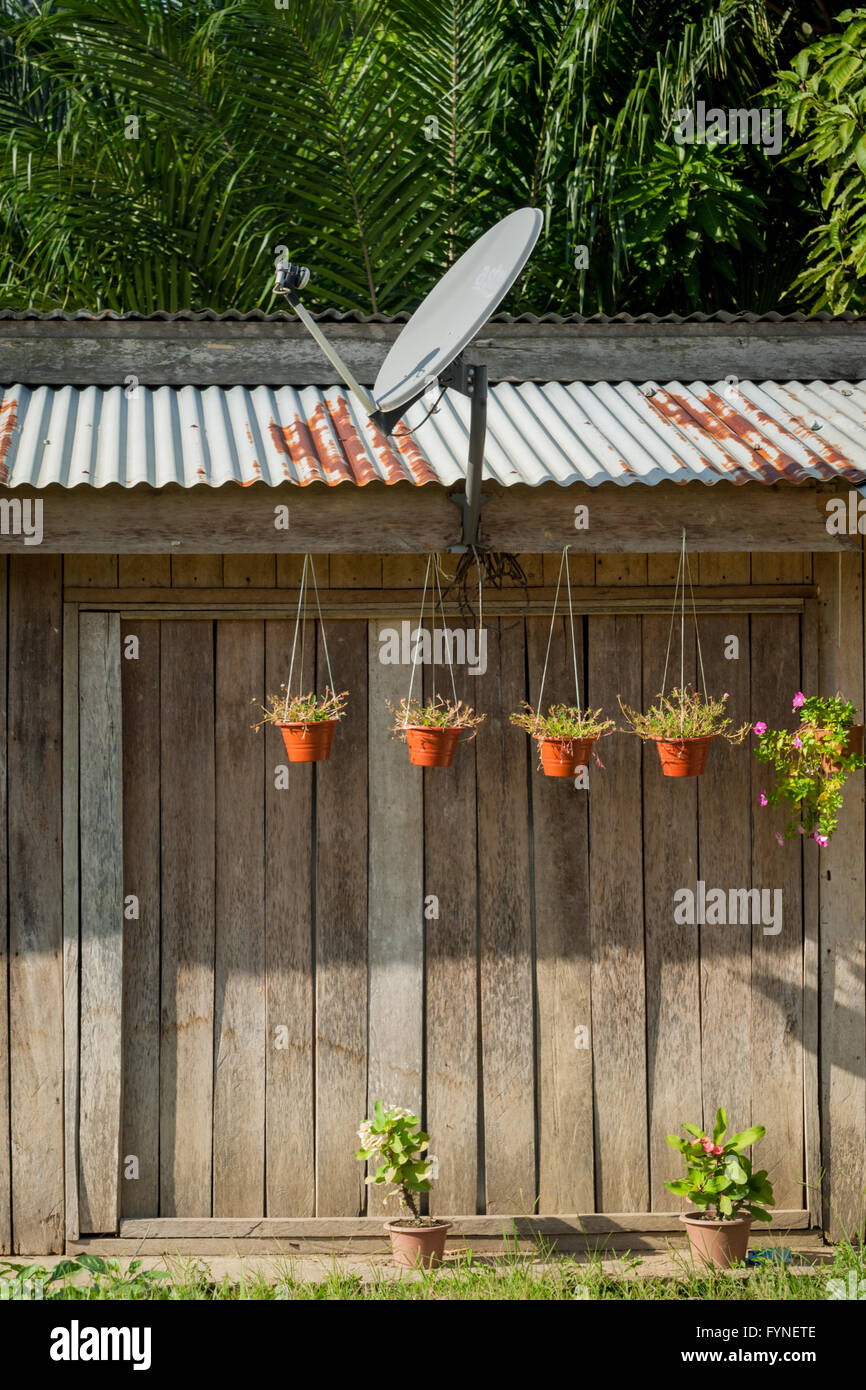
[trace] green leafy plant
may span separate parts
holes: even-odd
[[[397,706],[386,700],[386,704],[396,719],[391,731],[397,736],[405,737],[405,727],[421,727],[463,729],[470,730],[473,737],[486,716],[482,714],[478,715],[471,707],[464,706],[462,702],[453,703],[438,695],[427,701],[401,699]]]
[[[429,1146],[429,1136],[421,1130],[419,1118],[407,1110],[376,1101],[372,1119],[363,1120],[357,1132],[362,1143],[356,1154],[357,1160],[377,1165],[374,1174],[367,1177],[366,1183],[390,1187],[385,1199],[398,1198],[404,1211],[410,1215],[412,1225],[426,1224],[419,1211],[418,1197],[430,1190],[434,1164],[431,1158],[423,1156]]]
[[[633,711],[618,697],[620,706],[633,732],[643,740],[659,739],[667,741],[710,736],[721,737],[734,744],[741,743],[749,731],[750,724],[737,728],[729,717],[726,704],[727,693],[719,699],[703,696],[688,685],[683,691],[675,687],[668,697],[660,693],[645,713]]]
[[[838,695],[830,698],[805,696],[797,691],[791,708],[800,715],[801,725],[796,731],[771,730],[763,720],[754,724],[754,732],[759,740],[754,750],[758,760],[774,768],[775,784],[769,791],[759,791],[759,804],[764,807],[788,803],[791,807],[783,832],[775,832],[779,844],[801,832],[825,848],[837,827],[839,813],[843,804],[842,789],[852,772],[866,765],[864,758],[847,747],[856,712],[854,704]]]
[[[535,739],[562,739],[596,740],[609,734],[615,730],[615,721],[602,718],[602,710],[581,709],[563,704],[549,706],[547,714],[536,712],[530,704],[524,702],[524,710],[510,714],[510,723],[523,729]]]
[[[323,695],[310,694],[290,696],[286,694],[266,696],[266,704],[258,706],[264,712],[264,718],[252,727],[259,728],[264,724],[307,724],[342,718],[349,692],[333,693],[327,687]],[[284,684],[280,690],[287,690]]]
[[[25,1301],[34,1298],[42,1300],[133,1300],[160,1297],[159,1286],[171,1278],[169,1270],[144,1270],[141,1259],[133,1259],[124,1269],[118,1261],[86,1253],[60,1261],[50,1268],[35,1264],[25,1265],[9,1262],[0,1262],[0,1298]]]
[[[765,1169],[754,1173],[745,1150],[760,1140],[766,1132],[763,1126],[754,1126],[735,1135],[726,1142],[727,1120],[726,1111],[721,1107],[717,1113],[712,1135],[689,1123],[681,1126],[691,1137],[688,1141],[674,1134],[666,1135],[666,1142],[684,1156],[687,1177],[665,1182],[665,1188],[676,1195],[685,1197],[709,1217],[715,1219],[735,1219],[744,1212],[763,1223],[773,1220],[766,1208],[775,1205],[772,1187]]]

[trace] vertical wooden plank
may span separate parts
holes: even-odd
[[[532,842],[535,910],[538,1071],[539,1212],[591,1212],[594,1202],[594,1139],[590,979],[588,805],[597,778],[608,775],[594,760],[588,765],[589,789],[575,787],[574,780],[546,778],[538,768],[538,744],[527,738],[526,751],[531,761]],[[555,703],[575,704],[575,693],[570,633],[567,620],[556,619],[544,691],[544,709]],[[530,698],[536,701],[550,630],[549,618],[533,618],[526,621]],[[583,686],[584,657],[582,621],[575,625],[579,677]],[[607,739],[596,747],[603,764],[607,762]]]
[[[542,586],[544,582],[544,558],[543,554],[523,553],[516,557],[526,577],[529,587]]]
[[[289,764],[279,729],[267,724],[257,737],[264,738],[266,1005],[267,1009],[266,1120],[266,1211],[268,1216],[315,1216],[315,1118],[314,1114],[312,861],[313,849],[313,764]],[[277,695],[288,676],[294,623],[269,620],[265,626],[265,689]],[[305,669],[315,671],[315,624],[309,623],[306,632]],[[342,734],[336,733],[335,756],[339,756]]]
[[[223,557],[219,554],[195,555],[184,555],[176,554],[171,556],[171,584],[173,588],[215,588],[222,587],[223,579]]]
[[[79,1130],[80,1001],[79,994],[80,959],[79,912],[80,895],[79,864],[79,626],[77,605],[63,604],[63,696],[62,772],[63,958],[64,1004],[64,1143],[65,1173],[65,1231],[67,1240],[78,1238],[80,1233],[78,1148]]]
[[[300,582],[304,558],[303,554],[295,554],[277,553],[276,558],[276,583],[278,587],[298,588]],[[321,582],[327,573],[324,563],[320,560],[322,567],[321,573],[317,564],[317,579]]]
[[[8,623],[8,558],[3,554],[0,558],[0,1255],[10,1254],[12,1247],[11,1211],[11,1161],[9,1087],[9,1070],[10,1066],[8,996],[9,976],[7,866],[7,737]]]
[[[648,567],[646,554],[596,554],[595,584],[601,587],[612,587],[647,584]]]
[[[701,984],[701,1068],[703,1084],[703,1127],[711,1127],[719,1107],[726,1107],[731,1133],[744,1129],[751,1124],[751,1039],[746,1024],[751,1012],[751,927],[747,924],[707,924],[699,928]],[[751,774],[753,737],[743,745],[735,748],[719,742],[711,750],[705,775],[698,781],[699,856],[700,876],[708,889],[748,888],[751,884]],[[747,614],[706,615],[700,618],[702,652],[709,694],[719,697],[728,692],[728,711],[737,728],[750,720],[750,655],[749,618]],[[730,1066],[731,1038],[737,1037],[739,1065]]]
[[[363,1167],[354,1159],[358,1126],[367,1108],[367,833],[368,819],[366,735],[367,727],[367,622],[346,620],[331,625],[327,638],[336,685],[350,692],[346,715],[337,734],[330,761],[317,765],[316,808],[316,1001],[316,1141],[317,1215],[358,1215],[364,1208]],[[317,659],[321,685],[327,679],[321,640]]]
[[[138,620],[121,624],[121,674],[123,713],[123,896],[137,898],[137,916],[124,917],[124,1040],[121,1211],[124,1216],[156,1216],[159,1209],[160,897],[160,623]],[[126,1177],[126,1158],[134,1155],[137,1160],[137,1177]]]
[[[591,553],[569,553],[569,571],[573,587],[593,587],[596,582],[596,556]],[[561,551],[557,553],[545,553],[542,558],[543,564],[543,581],[546,586],[556,586],[561,564]]]
[[[381,557],[376,555],[331,554],[329,562],[329,587],[337,588],[379,589],[382,583],[382,566]]]
[[[226,588],[255,588],[274,587],[276,575],[275,566],[275,556],[271,554],[226,554],[223,558],[223,583]]]
[[[162,954],[160,1072],[160,1215],[207,1216],[211,1215],[213,1087],[214,972],[214,692],[212,623],[188,621],[163,622],[161,631],[160,714],[162,782],[161,805]]]
[[[396,706],[408,690],[409,668],[401,664],[385,664],[379,657],[387,654],[390,631],[399,632],[399,624],[370,622],[368,651],[369,846],[368,946],[369,960],[369,1018],[368,1107],[378,1100],[395,1103],[421,1115],[424,1006],[423,800],[424,772],[410,764],[406,745],[394,739],[389,729],[394,719],[385,702]],[[395,1213],[393,1201],[386,1205],[382,1190],[368,1189],[367,1214]],[[422,669],[416,670],[416,693],[421,694]]]
[[[488,625],[488,671],[479,679],[478,703],[488,716],[477,741],[480,922],[480,971],[486,1205],[488,1213],[531,1212],[536,1199],[535,1066],[528,786],[528,753],[519,733],[509,724],[509,715],[525,698],[525,634],[522,620],[502,619]]]
[[[478,988],[478,913],[476,807],[476,739],[458,748],[451,769],[435,769],[426,775],[424,790],[425,849],[424,895],[435,895],[437,915],[425,917],[426,1072],[425,1126],[431,1135],[431,1151],[439,1159],[438,1176],[430,1195],[430,1210],[441,1214],[474,1213],[478,1207],[481,1174],[479,1165]],[[454,668],[458,698],[473,709],[479,705],[479,679],[464,666]],[[394,752],[409,758],[405,746],[397,743]],[[424,694],[433,694],[428,670]]]
[[[679,553],[649,553],[647,557],[647,584],[652,585],[675,585],[680,557]],[[697,571],[696,557],[691,559],[693,582],[697,582]]]
[[[264,1166],[266,1025],[264,986],[264,742],[254,729],[254,705],[264,701],[264,623],[230,620],[216,623],[215,816],[216,838],[216,900],[213,1167],[214,1216],[264,1215]]]
[[[118,587],[144,587],[148,588],[169,587],[171,583],[171,557],[167,555],[133,554],[120,554],[118,558]]]
[[[122,1070],[123,934],[123,876],[121,703],[119,615],[86,612],[79,622],[80,854],[81,896],[80,923],[80,1101],[79,1186],[80,1230],[105,1233],[117,1230],[120,1206],[119,1189]]]
[[[758,1151],[761,1166],[771,1171],[776,1201],[780,1208],[799,1209],[804,1205],[803,1060],[803,945],[801,849],[798,838],[779,847],[775,838],[782,813],[758,806],[759,796],[773,772],[752,756],[752,798],[753,812],[752,889],[782,890],[782,925],[779,934],[766,934],[763,924],[752,924],[752,1002],[751,1025],[752,1121],[766,1126],[767,1134]],[[796,615],[753,615],[751,621],[752,724],[762,719],[772,727],[796,727],[797,717],[792,711],[792,701],[800,682],[799,619]]]
[[[595,777],[590,798],[590,903],[596,1135],[596,1209],[602,1211],[640,1211],[649,1209],[647,1126],[642,835],[641,812],[641,747],[636,737],[611,738],[604,754],[605,774]],[[640,617],[594,617],[588,620],[588,701],[614,717],[619,715],[617,695],[633,708],[641,708]]]
[[[117,555],[66,554],[63,558],[63,584],[68,587],[83,587],[104,588],[117,586],[118,562]]]
[[[696,1123],[702,1111],[700,1068],[683,1065],[683,1060],[696,1050],[701,1028],[698,957],[699,926],[674,923],[675,894],[682,889],[697,895],[697,779],[670,779],[662,775],[656,744],[643,743],[644,897],[646,952],[647,1078],[651,1210],[679,1210],[682,1201],[664,1189],[664,1182],[680,1176],[681,1158],[666,1142],[666,1133],[678,1132],[683,1122]],[[642,630],[644,707],[650,704],[662,688],[671,618],[644,616]],[[685,682],[695,684],[695,628],[690,621],[685,628]],[[667,692],[681,680],[678,624],[665,684]],[[714,776],[714,759],[726,750],[710,747],[706,777]]]
[[[821,971],[820,948],[820,855],[812,852],[812,846],[803,845],[803,912],[804,946],[803,979],[804,983],[803,1024],[805,1183],[805,1204],[811,1212],[811,1225],[822,1227],[824,1220],[822,1197],[820,1110],[820,987]],[[806,600],[801,621],[801,690],[809,695],[819,690],[819,664],[820,630],[817,600]]]
[[[751,556],[751,582],[756,585],[791,584],[802,584],[804,580],[804,555],[799,552],[753,552]]]
[[[746,552],[718,552],[710,553],[704,552],[697,556],[699,584],[705,586],[728,584],[735,585],[746,585],[750,583],[750,554]]]
[[[62,904],[62,807],[56,790],[61,786],[62,670],[61,559],[50,555],[14,555],[9,561],[9,665],[7,731],[8,785],[9,996],[13,1251],[49,1253],[63,1249],[64,1227],[63,1035]]]
[[[824,1127],[823,1161],[828,1176],[824,1212],[831,1240],[855,1233],[862,1220],[863,1191],[866,1186],[866,1164],[863,1139],[866,1132],[866,1029],[863,980],[866,967],[866,928],[864,924],[864,836],[863,771],[847,780],[838,828],[826,850],[820,851],[820,942],[823,974],[821,992],[821,1074]],[[857,705],[864,718],[863,655],[863,587],[859,555],[815,554],[815,575],[820,591],[820,693],[831,696],[838,690]],[[813,844],[806,851],[817,852]]]

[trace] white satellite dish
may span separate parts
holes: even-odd
[[[525,207],[512,212],[482,235],[444,275],[418,307],[393,344],[378,373],[372,395],[358,381],[299,300],[298,293],[310,279],[307,267],[291,264],[282,256],[277,262],[275,291],[285,296],[334,367],[376,424],[388,434],[409,406],[421,397],[431,385],[450,386],[471,398],[471,409],[466,487],[461,503],[464,513],[462,550],[475,541],[481,501],[480,486],[486,428],[487,367],[463,363],[461,353],[498,307],[522,271],[539,237],[543,219],[539,209]]]

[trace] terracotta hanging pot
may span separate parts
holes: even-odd
[[[579,767],[588,767],[592,748],[596,740],[560,737],[546,738],[541,741],[541,757],[544,774],[549,777],[573,778],[576,774]]]
[[[752,1222],[752,1216],[738,1217],[731,1219],[708,1219],[681,1213],[679,1219],[686,1227],[690,1250],[696,1261],[722,1268],[728,1268],[737,1263],[742,1264],[745,1259]]]
[[[864,724],[854,724],[849,729],[842,747],[842,757],[846,758],[853,755],[862,756],[864,745]],[[833,736],[833,730],[812,728],[811,732],[818,742],[822,743]],[[824,755],[822,759],[822,767],[825,774],[832,774],[836,767],[835,761],[832,755]]]
[[[283,723],[277,724],[281,731],[289,761],[295,763],[308,763],[328,760],[330,756],[334,733],[338,720],[333,719],[298,723]]]
[[[658,751],[663,775],[670,777],[691,777],[703,775],[709,746],[715,735],[674,740],[654,738]]]
[[[407,1225],[397,1220],[385,1223],[391,1242],[394,1263],[401,1268],[428,1269],[438,1267],[442,1262],[447,1235],[452,1223],[447,1221],[435,1222],[422,1226]]]
[[[431,726],[408,726],[405,730],[408,744],[411,764],[423,767],[451,767],[461,728]]]

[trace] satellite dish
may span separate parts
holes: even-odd
[[[410,403],[450,365],[487,321],[513,285],[528,260],[539,235],[543,219],[540,210],[527,207],[511,213],[480,237],[447,271],[411,317],[392,346],[379,371],[372,393],[379,411],[390,413]]]

